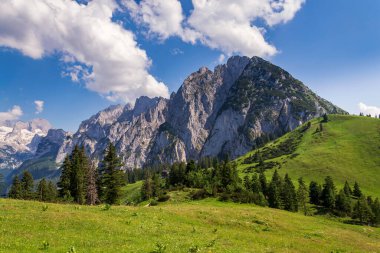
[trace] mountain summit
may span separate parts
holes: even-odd
[[[172,163],[178,161],[196,160],[205,157],[226,157],[235,158],[270,140],[289,132],[310,119],[326,114],[345,114],[346,112],[329,102],[319,97],[301,82],[279,67],[258,57],[253,58],[234,56],[229,59],[226,64],[217,66],[213,71],[203,67],[186,78],[179,90],[171,95],[170,99],[141,97],[137,99],[135,105],[118,105],[110,107],[82,122],[77,132],[72,135],[62,132],[51,134],[56,137],[52,144],[46,136],[33,158],[24,163],[20,169],[24,170],[33,165],[42,175],[43,165],[52,173],[54,161],[58,164],[62,162],[66,154],[71,152],[75,145],[83,145],[90,156],[100,161],[108,142],[114,143],[125,165],[125,170],[157,163]],[[42,158],[49,159],[48,163]],[[54,149],[51,153],[49,147]]]
[[[108,142],[114,142],[127,168],[133,168],[155,163],[169,163],[210,156],[227,156],[234,158],[247,152],[256,146],[268,140],[280,136],[312,118],[320,116],[325,113],[344,114],[344,111],[318,96],[302,83],[294,78],[286,71],[258,57],[253,58],[234,56],[229,59],[226,64],[218,66],[212,71],[204,67],[193,73],[187,78],[179,89],[177,93],[173,93],[170,99],[142,97],[136,100],[135,106],[112,106],[83,122],[73,137],[65,142],[58,153],[57,162],[61,162],[67,152],[71,151],[75,145],[84,145],[88,153],[99,159]]]

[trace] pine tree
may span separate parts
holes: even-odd
[[[320,185],[316,182],[315,181],[311,181],[309,187],[309,191],[310,203],[316,205],[320,205],[321,203],[321,199],[320,201],[322,189]]]
[[[40,201],[47,201],[47,197],[48,187],[47,182],[45,178],[44,178],[38,183],[37,190],[37,199]]]
[[[340,190],[336,198],[335,208],[337,212],[338,212],[340,216],[350,216],[352,211],[351,202],[351,200],[344,190]]]
[[[370,223],[373,218],[373,214],[371,209],[368,205],[367,201],[364,195],[362,195],[357,201],[355,205],[353,210],[353,214],[352,218],[354,219],[358,219],[361,223]]]
[[[258,177],[256,173],[252,176],[251,189],[253,193],[255,193],[259,194],[262,193],[261,183],[260,182]]]
[[[22,197],[22,186],[21,181],[20,181],[18,176],[15,176],[13,180],[13,182],[11,188],[9,192],[9,198],[17,199],[21,199]]]
[[[96,181],[97,183],[97,170],[94,164],[92,164],[89,168],[87,176],[87,186],[86,203],[89,205],[95,205],[99,200],[98,195]]]
[[[46,197],[45,201],[47,201],[52,202],[56,200],[58,194],[57,192],[57,188],[55,184],[51,181],[48,181],[46,191]]]
[[[147,200],[153,197],[153,184],[152,180],[150,176],[147,176],[143,183],[142,187],[141,188],[141,194],[142,200]]]
[[[5,182],[3,174],[0,173],[0,196],[2,195],[5,188]]]
[[[268,191],[267,180],[265,175],[264,172],[261,172],[259,176],[260,186],[261,184],[261,189],[264,195],[267,196],[268,196]]]
[[[371,207],[373,215],[372,223],[375,225],[380,225],[380,203],[379,198],[376,198],[376,199],[373,203]]]
[[[362,193],[358,183],[356,181],[354,185],[353,196],[354,196],[358,198],[360,198],[362,195]]]
[[[72,168],[71,159],[69,155],[66,156],[61,168],[61,175],[59,183],[58,181],[59,192],[59,196],[65,199],[69,199],[72,197],[71,192],[71,184],[72,172]]]
[[[282,185],[282,189],[281,196],[284,210],[295,212],[298,211],[297,198],[295,187],[291,179],[288,174],[286,174]]]
[[[117,203],[120,197],[121,193],[121,188],[125,183],[124,177],[124,173],[119,169],[122,165],[121,161],[117,154],[115,146],[111,142],[108,147],[104,158],[101,164],[101,175],[102,189],[103,187],[102,194],[103,194],[102,198],[104,202],[109,204],[113,204]]]
[[[23,174],[21,181],[22,193],[22,198],[25,199],[29,200],[33,198],[34,179],[33,178],[32,174],[28,171],[24,171]]]
[[[322,198],[321,196],[323,206],[330,209],[331,210],[333,210],[335,206],[336,190],[333,180],[330,176],[327,176],[325,179],[325,183],[323,187],[322,194]]]
[[[243,182],[244,182],[244,186],[246,190],[250,190],[252,189],[250,180],[248,175],[245,175]]]
[[[277,170],[275,170],[268,188],[268,202],[270,207],[275,208],[281,209],[283,207],[281,199],[282,180],[280,176],[279,175]]]
[[[299,186],[297,192],[297,197],[298,205],[302,210],[305,216],[306,215],[308,214],[308,208],[307,206],[309,198],[309,193],[306,185],[302,178],[302,177],[298,179]]]
[[[351,196],[352,195],[352,191],[350,186],[348,182],[346,181],[345,180],[344,191],[347,196]]]

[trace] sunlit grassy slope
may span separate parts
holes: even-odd
[[[296,149],[292,154],[282,156],[267,160],[266,162],[273,161],[280,163],[279,172],[283,174],[288,173],[295,180],[300,177],[302,177],[307,180],[316,180],[320,182],[328,175],[332,176],[338,185],[342,185],[346,179],[352,184],[357,181],[365,192],[371,195],[380,197],[380,120],[366,117],[330,115],[328,123],[323,123],[323,132],[316,132],[322,119],[314,119],[310,128],[304,132]],[[295,136],[300,129],[298,129],[267,145],[261,149],[262,153],[266,149],[275,149],[283,142]],[[254,168],[258,164],[243,164],[245,159],[257,151],[252,151],[237,160],[241,172],[247,171],[246,169],[250,167]],[[267,175],[270,176],[274,169],[267,170]]]
[[[349,252],[377,252],[380,248],[380,229],[368,227],[351,225],[323,217],[308,217],[298,214],[279,210],[248,205],[219,202],[213,199],[191,202],[177,202],[173,201],[153,207],[140,207],[114,206],[107,210],[100,206],[91,207],[87,206],[52,204],[46,204],[47,208],[43,208],[45,203],[0,199],[0,252],[66,252],[73,246],[77,252],[155,252],[157,243],[166,247],[165,252]]]

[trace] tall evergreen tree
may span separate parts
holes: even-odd
[[[346,180],[345,182],[344,188],[344,192],[347,196],[351,196],[352,195],[352,191],[350,186],[348,182]]]
[[[325,182],[323,186],[322,195],[322,203],[324,207],[331,209],[329,210],[333,210],[335,206],[336,190],[333,180],[330,176],[328,176],[325,178]]]
[[[15,176],[13,180],[13,182],[11,188],[9,192],[9,198],[17,199],[21,199],[22,197],[22,186],[21,181],[20,181],[18,176]]]
[[[285,210],[294,212],[298,211],[298,207],[297,198],[295,187],[291,179],[288,174],[286,174],[282,185],[281,200],[282,198],[283,207]]]
[[[124,177],[124,173],[119,169],[122,165],[121,161],[117,154],[115,146],[111,143],[107,147],[106,153],[103,160],[101,164],[101,175],[102,179],[101,181],[103,190],[102,191],[103,196],[102,197],[103,201],[109,204],[116,204],[120,198],[121,192],[121,188],[125,183]]]
[[[282,180],[277,170],[275,170],[268,188],[268,202],[270,207],[275,208],[281,209],[283,207],[281,198]]]
[[[251,184],[251,183],[250,179],[248,175],[245,175],[244,180],[243,179],[244,186],[246,190],[250,190],[252,189]]]
[[[339,215],[342,216],[350,216],[351,214],[352,209],[350,196],[346,194],[345,190],[343,189],[342,191],[341,189],[336,197],[336,199],[335,208]]]
[[[309,192],[310,202],[311,204],[320,205],[321,203],[321,199],[322,188],[317,182],[313,181],[311,181],[309,187]]]
[[[147,200],[153,197],[153,184],[152,180],[150,176],[147,176],[143,183],[142,187],[141,188],[141,194],[142,200]]]
[[[252,176],[251,188],[252,192],[257,193],[257,194],[262,193],[261,183],[260,182],[258,177],[256,173]]]
[[[309,193],[306,185],[302,178],[302,177],[298,179],[299,186],[297,192],[297,197],[298,205],[302,210],[305,216],[306,215],[308,214],[308,209],[307,205],[309,198]]]
[[[71,192],[71,186],[72,172],[72,168],[71,159],[69,155],[68,154],[65,158],[61,168],[61,172],[60,181],[58,182],[59,192],[59,196],[65,199],[69,199],[72,197]]]
[[[372,222],[374,225],[380,225],[380,203],[379,198],[376,198],[371,207],[373,213],[373,217]]]
[[[47,201],[48,199],[48,186],[47,182],[45,178],[44,178],[38,183],[37,190],[37,199],[40,201]]]
[[[97,189],[97,184],[96,186],[97,180],[97,170],[94,164],[91,164],[91,166],[89,168],[87,176],[87,186],[86,203],[89,205],[94,205],[99,201]]]
[[[45,199],[46,201],[50,201],[51,202],[56,200],[58,194],[57,192],[57,188],[55,184],[51,181],[48,181],[46,190],[46,194]]]
[[[373,218],[373,214],[371,209],[368,205],[367,201],[364,195],[362,195],[357,201],[355,205],[353,210],[353,214],[352,218],[354,219],[358,219],[361,223],[365,223],[369,224],[372,220]]]
[[[24,171],[23,174],[21,181],[22,193],[22,198],[25,199],[32,199],[33,197],[34,180],[32,174],[28,171]]]
[[[5,182],[3,174],[0,173],[0,196],[2,195],[5,188]]]
[[[261,184],[261,189],[264,195],[267,196],[268,196],[268,189],[267,180],[265,175],[264,172],[261,172],[259,176],[260,186]]]
[[[358,198],[360,198],[362,195],[362,193],[359,185],[356,181],[354,185],[353,196],[354,196]]]

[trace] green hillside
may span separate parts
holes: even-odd
[[[380,247],[380,228],[375,228],[351,225],[323,217],[308,217],[300,214],[242,204],[225,203],[210,199],[201,201],[181,202],[169,202],[152,207],[146,207],[112,206],[108,211],[102,206],[87,206],[52,204],[18,200],[0,199],[0,252],[103,252],[264,252],[376,252]],[[166,247],[166,250],[159,251],[159,247]],[[75,250],[69,251],[72,246]]]
[[[332,176],[334,180],[340,187],[346,180],[351,184],[357,181],[366,194],[380,197],[380,120],[372,118],[355,116],[329,115],[328,122],[322,123],[322,118],[316,119],[311,121],[311,125],[305,124],[294,131],[267,145],[257,151],[253,151],[237,159],[240,171],[244,173],[258,170],[261,168],[265,169],[269,177],[276,167],[281,174],[289,173],[293,180],[302,177],[306,180],[315,180],[322,183],[324,178],[328,175]],[[322,131],[318,130],[320,126],[322,124]],[[259,160],[263,161],[259,166]]]

